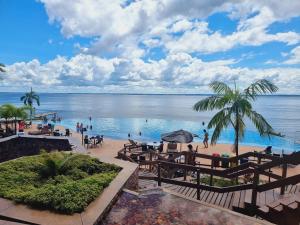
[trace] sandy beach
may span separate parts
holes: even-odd
[[[128,140],[124,140],[114,139],[104,137],[104,141],[103,144],[95,148],[91,148],[86,151],[90,154],[101,157],[106,157],[112,158],[116,157],[119,150],[122,149],[125,143],[128,143]],[[232,150],[233,146],[229,144],[221,144],[211,145],[210,144],[208,148],[204,148],[204,143],[194,142],[190,144],[192,144],[194,149],[198,146],[198,153],[201,153],[211,155],[214,153],[218,153],[220,154],[224,153],[233,154]],[[244,146],[240,145],[239,148],[239,154],[245,153],[251,151],[261,151],[264,149],[254,146]],[[300,173],[300,165],[294,167],[289,167],[288,170],[287,176],[292,176]],[[82,143],[81,142],[81,134],[71,129],[72,135],[71,139],[76,139],[78,144]],[[272,168],[272,172],[281,175],[282,173],[282,169],[278,167],[274,167],[276,168]],[[65,128],[60,125],[56,125],[54,129],[59,129],[63,133],[65,132]],[[36,125],[33,125],[31,128],[26,130],[25,132],[36,130]],[[187,150],[187,144],[182,144],[182,151]],[[207,164],[211,161],[202,159],[201,163]],[[262,176],[261,179],[265,180],[269,178]],[[164,146],[164,152],[166,149],[166,143]]]

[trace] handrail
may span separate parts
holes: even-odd
[[[290,155],[287,155],[283,157],[268,155],[256,152],[249,152],[242,154],[237,157],[225,158],[223,157],[218,157],[205,154],[197,153],[193,154],[197,157],[203,158],[220,161],[226,160],[230,162],[230,161],[234,161],[238,158],[256,157],[269,159],[273,160],[259,165],[255,163],[251,162],[248,162],[238,166],[231,168],[227,168],[227,172],[237,171],[243,168],[247,168],[256,166],[263,170],[269,169],[273,167],[278,166],[284,163],[288,163],[299,164],[300,162],[300,152],[297,152]],[[143,152],[136,154],[139,155],[148,154],[150,153],[154,155],[159,157],[161,155],[153,151],[151,152]],[[174,153],[178,156],[187,154],[185,152],[182,152],[178,153]],[[125,149],[121,149],[118,153],[119,153],[123,154],[124,150]]]
[[[300,182],[300,174],[296,175],[278,180],[268,183],[259,185],[257,188],[257,191],[260,192],[266,191],[272,189],[274,189],[280,187],[284,184],[285,185],[292,185],[296,184]]]
[[[245,158],[254,157],[262,159],[266,159],[273,160],[279,159],[282,157],[271,155],[266,154],[259,152],[247,152],[245,153],[238,155],[240,156],[236,156],[228,157],[229,158],[214,156],[210,155],[201,153],[194,153],[194,156],[198,158],[208,159],[214,161],[221,161],[226,160],[229,162],[235,162],[240,159]],[[117,153],[126,154],[126,152],[132,153],[131,152],[131,150],[136,148],[132,148],[131,149],[127,151],[128,148],[126,147],[123,148]],[[183,152],[172,153],[177,157],[179,157],[186,154],[188,152],[184,151],[181,151]],[[163,154],[168,155],[168,153],[163,153],[159,154],[153,151],[151,153],[154,155],[161,155]],[[145,152],[142,152],[137,155],[149,154],[149,151]],[[285,156],[281,158],[284,158],[288,156]],[[138,147],[137,148],[141,148],[139,147]]]
[[[137,155],[141,156],[149,153],[150,161],[144,160],[139,162],[139,165],[149,165],[150,169],[157,165],[157,176],[150,177],[140,176],[143,178],[157,181],[159,186],[160,186],[162,182],[195,188],[197,189],[197,198],[200,198],[200,189],[222,193],[227,192],[244,190],[248,189],[252,190],[251,202],[252,206],[256,206],[257,193],[280,187],[281,189],[280,194],[284,194],[285,186],[291,184],[296,184],[300,182],[300,175],[294,175],[296,176],[286,178],[287,172],[287,164],[300,164],[300,152],[297,152],[290,155],[281,156],[276,156],[268,155],[257,152],[249,152],[233,157],[228,158],[222,157],[218,157],[200,153],[193,153],[194,158],[202,158],[211,160],[211,164],[204,167],[200,165],[193,165],[187,164],[187,156],[188,152],[183,152],[173,153],[173,158],[181,158],[180,156],[184,155],[185,162],[176,163],[167,161],[168,159],[162,156],[167,154],[159,154],[154,151],[148,151],[146,152],[138,152]],[[213,176],[224,177],[222,178],[233,179],[247,174],[253,174],[254,176],[250,184],[236,185],[228,187],[217,187],[212,185]],[[216,169],[214,162],[218,161],[235,162],[239,159],[250,157],[257,158],[257,163],[251,162],[247,162],[231,168],[221,169]],[[162,169],[166,169],[166,166],[169,170],[171,168],[182,169],[184,172],[184,181],[167,178],[161,176]],[[197,172],[197,183],[186,182],[186,177],[187,171]],[[206,185],[200,184],[200,173],[210,175],[210,185]],[[277,166],[282,166],[282,176],[273,173],[270,171],[266,171]],[[259,175],[269,176],[269,183],[265,184],[259,184]],[[126,155],[127,151],[126,149],[121,149],[118,153],[119,157],[125,156],[131,158]],[[271,181],[270,177],[276,180],[275,181]],[[262,161],[262,159],[266,159],[268,161]]]

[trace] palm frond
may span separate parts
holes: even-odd
[[[4,72],[2,73],[6,72],[4,68],[6,66],[4,64],[0,63],[0,72]]]
[[[231,88],[225,83],[223,82],[215,81],[211,83],[210,86],[212,89],[216,94],[224,94],[231,93],[233,92]]]
[[[230,108],[224,108],[224,109],[220,111],[216,114],[214,116],[210,121],[208,124],[208,128],[214,128],[214,131],[211,140],[211,144],[216,144],[217,141],[220,135],[224,128],[226,128],[231,122],[231,113]]]
[[[248,112],[252,110],[252,106],[250,102],[245,98],[244,99],[241,95],[241,97],[235,101],[232,105],[233,112],[234,111],[238,111],[242,116]]]
[[[252,111],[252,110],[246,114],[253,123],[259,132],[259,133],[261,136],[265,136],[276,135],[276,133],[273,129],[272,127],[266,120],[263,116],[255,111]]]
[[[245,130],[246,126],[241,116],[239,116],[235,119],[237,120],[238,128],[238,134],[239,138],[243,138],[245,133]]]
[[[209,97],[208,97],[202,100],[201,100],[194,105],[193,108],[196,111],[205,111],[217,109],[221,109],[225,107],[226,105],[230,100],[231,99],[227,97],[229,96],[220,96],[214,95]]]
[[[259,80],[250,85],[249,87],[244,90],[244,94],[248,97],[252,99],[255,99],[257,95],[264,94],[272,93],[277,92],[279,88],[276,85],[269,81],[265,79],[260,79],[262,80]]]
[[[33,98],[34,99],[36,100],[38,106],[40,106],[40,99],[38,95],[34,95]]]

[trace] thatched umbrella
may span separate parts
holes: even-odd
[[[182,143],[190,143],[192,142],[195,135],[187,131],[181,129],[173,132],[162,134],[161,137],[162,140],[168,142],[180,143],[180,149],[181,151]]]

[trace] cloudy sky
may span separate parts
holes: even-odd
[[[208,85],[211,81],[220,80],[233,84],[235,79],[241,88],[258,79],[266,78],[278,85],[282,94],[300,94],[300,0],[234,0],[230,1],[216,0],[71,0],[0,0],[0,62],[6,64],[6,73],[1,75],[4,79],[0,82],[0,91],[23,91],[32,86],[40,92],[113,92],[140,93],[209,93]]]

